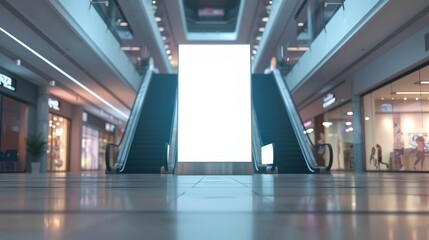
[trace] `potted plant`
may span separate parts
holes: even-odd
[[[27,148],[27,152],[31,155],[32,159],[31,163],[31,172],[41,171],[40,170],[40,161],[42,157],[46,154],[46,150],[47,140],[43,138],[41,134],[36,134],[28,137],[26,141]],[[28,163],[27,166],[29,166]]]

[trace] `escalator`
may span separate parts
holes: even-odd
[[[118,145],[114,145],[119,150],[116,162],[112,170],[110,166],[110,156],[106,155],[106,172],[125,173],[161,173],[161,167],[167,167],[166,159],[167,155],[166,144],[170,141],[174,109],[177,97],[177,74],[162,74],[148,73],[137,95],[129,121],[128,121],[122,142]],[[106,153],[110,153],[110,149],[107,149]],[[114,146],[111,143],[109,147]]]
[[[329,144],[325,144],[322,146],[313,146],[307,140],[297,112],[287,89],[278,71],[276,71],[271,74],[252,74],[252,100],[257,122],[261,145],[273,143],[274,147],[274,157],[273,164],[277,169],[279,173],[315,173],[328,172],[332,163],[332,151]],[[318,166],[315,160],[315,154],[320,147],[329,147],[329,152],[330,164],[327,166]]]

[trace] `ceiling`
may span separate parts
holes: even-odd
[[[251,44],[252,66],[253,72],[262,72],[268,67],[273,56],[278,56],[279,47],[298,38],[297,23],[303,20],[295,16],[305,0],[276,1],[264,0],[153,0],[149,1],[125,0],[75,0],[90,9],[97,4],[117,5],[132,33],[132,38],[121,41],[121,47],[139,46],[138,55],[127,54],[133,61],[149,56],[154,59],[155,66],[162,73],[175,73],[177,66],[177,50],[179,44]],[[96,51],[55,6],[56,2],[65,2],[65,0],[1,0],[0,5],[0,27],[7,29],[48,58],[70,75],[77,79],[121,112],[128,114],[133,104],[136,87],[128,83],[125,77],[113,69],[111,64],[103,58],[102,53]],[[365,63],[380,54],[380,43],[386,39],[396,37],[395,31],[418,12],[399,11],[408,7],[405,1],[392,1],[383,9],[382,15],[377,16],[316,70],[312,74],[299,89],[294,89],[294,97],[298,105],[304,106],[336,86]],[[0,67],[12,74],[31,81],[37,85],[47,85],[54,79],[58,84],[50,89],[50,93],[72,103],[81,105],[93,113],[111,121],[112,117],[119,122],[127,119],[97,98],[74,83],[5,35],[0,32]],[[20,66],[15,65],[18,58],[23,62]],[[417,29],[425,25],[425,21],[420,23]],[[423,6],[422,0],[415,1]],[[387,28],[386,22],[390,23]]]

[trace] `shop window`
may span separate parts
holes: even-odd
[[[88,126],[83,126],[82,137],[82,148],[81,165],[81,169],[84,170],[98,170],[99,168],[99,135],[100,135],[98,130],[94,128],[92,128]]]
[[[69,151],[70,121],[64,117],[49,113],[49,132],[48,139],[47,170],[51,172],[63,171],[67,171]]]
[[[346,104],[341,106],[324,114],[323,121],[317,121],[320,126],[321,123],[322,127],[317,128],[318,130],[315,134],[316,141],[320,144],[323,143],[327,143],[331,144],[333,151],[333,161],[332,170],[352,170],[354,166],[353,151],[353,129],[352,116],[353,114],[351,110],[352,108],[351,102]]]
[[[429,166],[428,162],[429,152],[429,85],[427,85],[429,78],[429,67],[427,66],[409,74],[364,96],[365,151],[366,169],[370,171],[429,171]]]
[[[28,106],[25,104],[5,96],[0,96],[0,117],[1,121],[0,150],[0,172],[6,172],[25,171],[25,166],[26,153],[25,140],[27,135],[28,111]]]

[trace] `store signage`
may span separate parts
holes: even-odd
[[[105,130],[109,132],[114,132],[115,130],[115,125],[113,124],[107,123],[106,121],[105,126]]]
[[[305,122],[304,123],[304,127],[307,128],[312,126],[312,121],[310,120]]]
[[[0,86],[11,91],[16,91],[16,80],[15,80],[10,77],[0,73]]]
[[[326,95],[323,99],[323,108],[326,108],[334,104],[336,101],[335,95],[332,93],[330,93]]]
[[[49,108],[59,111],[61,110],[61,102],[58,100],[50,98],[48,98],[48,104]]]

